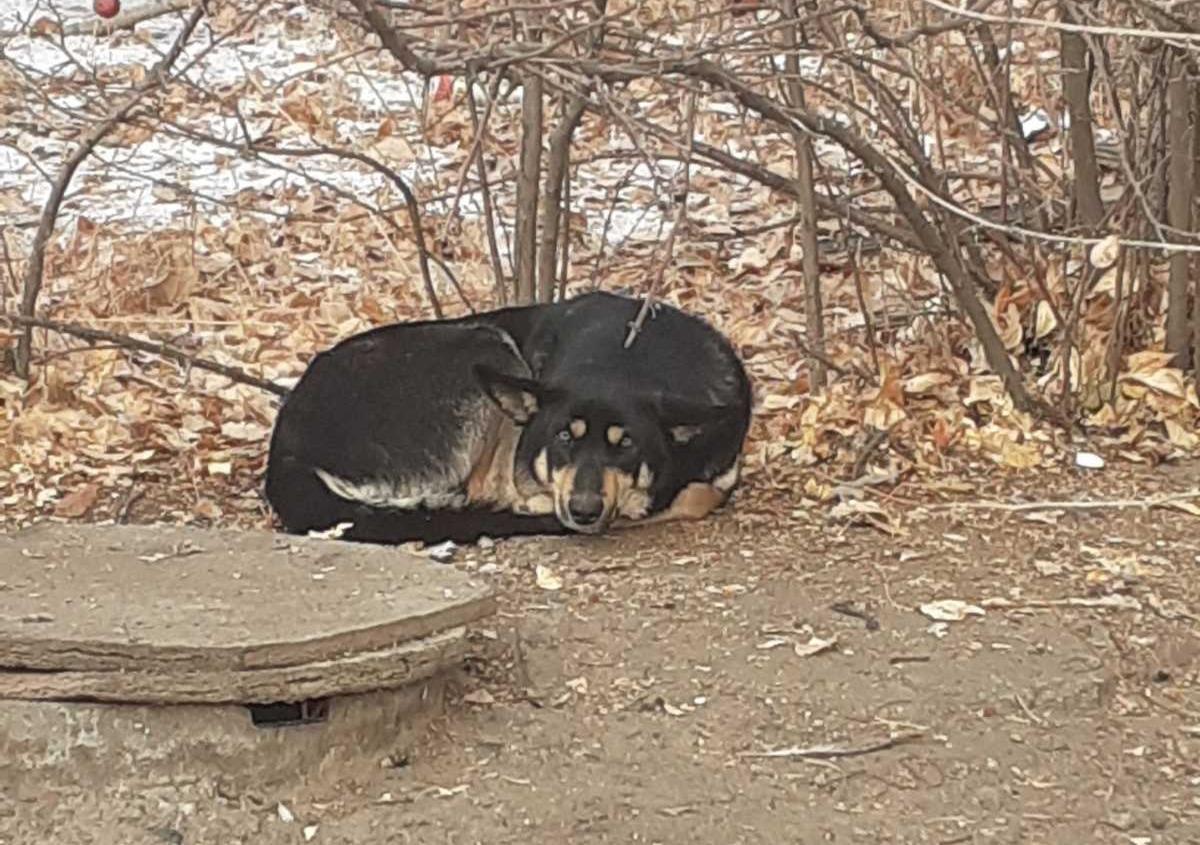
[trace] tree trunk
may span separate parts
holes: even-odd
[[[1200,393],[1200,273],[1192,272],[1192,313],[1191,317],[1192,339],[1191,347],[1193,371],[1197,392]],[[1200,119],[1200,86],[1192,85],[1192,98],[1193,130],[1192,134],[1193,148],[1192,192],[1193,198],[1199,193],[1200,167],[1195,167],[1195,162],[1200,160],[1200,133],[1196,124]],[[1193,255],[1191,265],[1194,272],[1197,265],[1197,258]]]
[[[533,73],[526,73],[523,80],[521,154],[516,199],[514,251],[515,304],[528,304],[536,301],[537,287],[537,217],[542,148],[542,117],[543,85],[541,77]]]
[[[1073,161],[1073,190],[1075,209],[1078,219],[1090,228],[1097,227],[1105,215],[1100,193],[1100,175],[1095,153],[1093,125],[1090,103],[1091,76],[1089,51],[1082,34],[1063,31],[1061,35],[1061,58],[1064,96],[1070,123],[1069,128],[1070,148]],[[1064,2],[1059,5],[1063,19],[1074,22],[1070,2]]]
[[[1168,89],[1168,143],[1169,157],[1167,214],[1173,242],[1187,239],[1179,233],[1192,231],[1194,129],[1191,112],[1193,100],[1187,62],[1182,56],[1175,56],[1172,61]],[[1191,365],[1191,315],[1188,302],[1189,296],[1191,255],[1187,252],[1175,252],[1170,259],[1165,349],[1174,355],[1174,365],[1184,369]]]
[[[796,159],[797,179],[800,188],[798,229],[800,233],[805,294],[806,341],[811,353],[809,364],[810,376],[810,387],[819,391],[825,388],[828,376],[824,361],[826,357],[823,327],[823,304],[818,260],[817,211],[814,184],[813,152],[810,138],[803,132],[793,129]],[[789,103],[796,108],[805,108],[803,87],[799,78],[800,69],[797,48],[799,40],[798,24],[794,23],[781,29],[786,50],[784,59],[787,76],[786,89]],[[796,0],[784,0],[783,6],[784,16],[794,21],[797,17]]]
[[[562,212],[563,187],[565,183],[569,166],[571,141],[586,108],[586,100],[582,97],[572,97],[564,110],[561,123],[551,135],[542,206],[542,238],[539,250],[537,296],[538,302],[549,302],[553,300],[556,288],[557,259],[559,251],[559,235]]]

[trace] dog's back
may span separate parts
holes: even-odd
[[[476,383],[471,369],[481,362],[516,377],[530,374],[510,332],[527,335],[539,307],[506,309],[452,321],[433,321],[385,326],[354,336],[317,355],[281,407],[271,439],[264,494],[288,530],[297,533],[327,529],[342,521],[355,524],[350,538],[380,540],[470,538],[481,533],[502,533],[513,528],[509,523],[492,519],[486,506],[479,512],[476,526],[462,525],[462,531],[447,530],[447,511],[468,511],[459,522],[466,523],[471,512],[466,485],[489,449],[493,449],[502,417]],[[544,520],[531,527],[548,530],[554,527]]]

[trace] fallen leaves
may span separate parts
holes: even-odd
[[[54,514],[59,517],[71,519],[82,517],[88,513],[95,504],[100,492],[97,485],[89,483],[83,485],[60,499],[55,506]]]
[[[535,582],[538,588],[548,591],[557,591],[563,589],[563,580],[549,567],[538,563],[535,570]]]
[[[797,642],[793,647],[793,652],[799,657],[808,657],[816,655],[832,649],[837,645],[837,638],[833,637],[826,639],[813,635],[807,642],[801,643]]]
[[[1120,237],[1116,234],[1111,234],[1093,245],[1089,252],[1089,260],[1094,267],[1100,270],[1105,270],[1112,266],[1116,263],[1120,250]]]
[[[922,614],[935,621],[962,621],[971,616],[982,616],[986,614],[982,607],[957,599],[943,599],[921,604],[918,608]]]
[[[998,469],[1036,470],[1060,464],[1073,448],[1057,430],[1016,411],[968,328],[948,315],[941,279],[928,260],[885,248],[854,261],[822,241],[830,386],[820,395],[812,394],[806,354],[795,341],[807,330],[799,246],[786,222],[790,213],[767,188],[713,170],[693,175],[695,233],[683,231],[662,297],[707,318],[728,334],[747,362],[760,398],[747,452],[748,488],[792,507],[834,503],[833,489],[855,468],[924,480],[976,473],[980,457]],[[48,306],[56,316],[181,342],[202,354],[290,383],[315,353],[351,333],[385,322],[428,317],[412,240],[319,180],[254,181],[261,163],[232,156],[211,163],[181,162],[176,186],[158,185],[145,196],[146,224],[123,217],[77,218],[48,252]],[[49,357],[30,388],[0,374],[0,520],[21,521],[51,512],[66,518],[111,518],[135,476],[155,517],[266,525],[258,490],[275,408],[270,398],[217,377],[114,349],[62,355],[72,342],[38,337]],[[1087,445],[1111,459],[1154,461],[1200,452],[1200,407],[1193,384],[1162,351],[1161,327],[1152,323],[1108,354],[1119,321],[1118,296],[1155,300],[1164,280],[1158,269],[1122,279],[1118,232],[1089,248],[1015,267],[985,249],[983,272],[1004,282],[989,309],[1005,347],[1042,396],[1056,402],[1067,372],[1100,443]],[[254,133],[283,145],[330,142],[339,123],[354,124],[365,149],[385,162],[427,161],[418,200],[453,195],[472,140],[471,119],[450,77],[439,77],[428,108],[377,109],[377,97],[409,96],[386,56],[361,58],[386,84],[360,98],[337,71],[265,85],[254,76],[222,93]],[[581,131],[572,277],[590,280],[601,252],[601,285],[640,287],[658,244],[653,219],[634,235],[599,244],[608,191],[622,196],[616,217],[654,211],[658,187],[641,175],[631,179],[602,157],[587,161],[591,148],[612,142],[611,132]],[[486,235],[477,217],[447,218],[441,205],[424,208],[428,230],[451,234],[439,245],[474,307],[492,304],[492,274]],[[279,49],[268,58],[255,48],[255,73],[274,73],[294,61],[293,34],[337,40],[327,16],[315,10],[287,16],[287,26],[265,16],[258,32]],[[735,127],[716,109],[698,121],[714,142],[749,142],[764,166],[791,167],[794,145],[744,123]],[[182,226],[187,186],[205,192],[195,169],[229,173],[228,214],[197,218]],[[835,503],[834,521],[893,533],[898,521],[883,506]],[[504,161],[515,148],[515,103],[501,102],[483,153]],[[658,116],[676,109],[673,92],[641,79],[636,114]],[[398,199],[382,181],[359,173],[354,197],[387,209]],[[166,102],[179,123],[210,120],[212,105],[173,94]],[[979,155],[991,141],[948,134],[945,155]],[[1072,345],[1061,337],[1075,287],[1088,279]],[[91,182],[88,208],[127,202],[128,192]],[[866,454],[863,431],[886,431],[887,445]],[[103,72],[145,73],[142,63],[121,60]],[[5,210],[17,214],[32,210],[4,194]],[[708,236],[752,232],[718,247]],[[442,297],[452,314],[466,309],[455,296]],[[127,136],[118,140],[152,146],[162,139]],[[837,161],[839,149],[819,148],[823,163]],[[543,589],[561,589],[561,578],[538,582]],[[357,167],[346,161],[335,164],[343,176]]]

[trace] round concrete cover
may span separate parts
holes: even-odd
[[[0,539],[0,680],[0,698],[90,697],[105,700],[275,700],[301,682],[323,694],[338,694],[337,676],[356,691],[390,685],[422,664],[451,657],[464,625],[494,610],[489,588],[458,571],[392,548],[253,532],[215,531],[175,527],[43,525]]]

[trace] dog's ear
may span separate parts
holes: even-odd
[[[656,402],[656,412],[663,427],[675,445],[686,445],[707,429],[717,424],[734,410],[726,405],[704,403],[678,397],[662,396]]]
[[[544,403],[546,391],[537,381],[502,373],[488,366],[480,364],[473,367],[475,377],[489,398],[507,415],[517,423],[523,425],[533,417]]]

